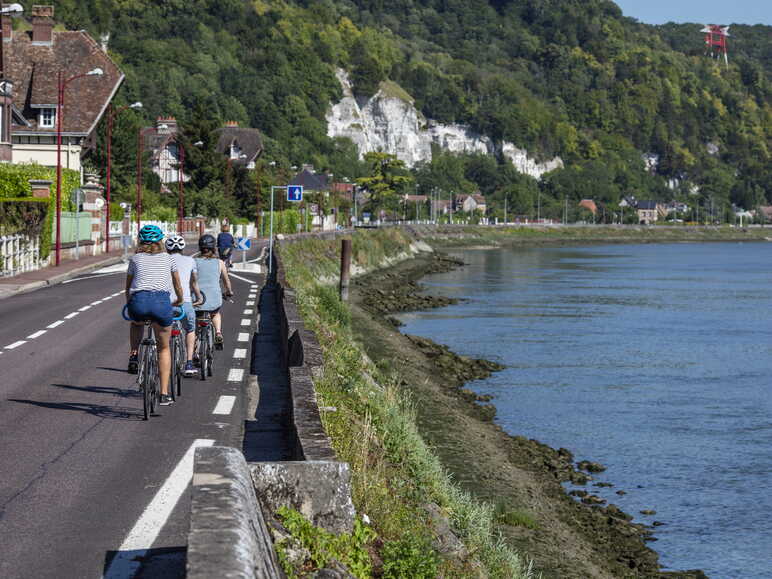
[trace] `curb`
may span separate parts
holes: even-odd
[[[122,256],[108,259],[72,270],[66,273],[55,275],[47,280],[40,280],[19,286],[5,295],[0,289],[0,299],[3,299],[26,293],[47,287],[56,285],[85,273],[120,263],[123,259]]]

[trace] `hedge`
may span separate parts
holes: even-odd
[[[34,164],[0,164],[0,201],[17,200],[34,201],[30,196],[31,191],[29,180],[49,180],[55,183],[56,179],[56,168]],[[41,260],[47,258],[50,252],[51,244],[50,240],[56,208],[56,200],[54,184],[48,202],[48,210],[44,212],[42,224],[36,225],[31,223],[16,230],[12,233],[25,233],[29,235],[41,234],[40,245],[40,254]],[[80,175],[78,171],[67,169],[62,169],[62,211],[72,211],[74,207],[70,200],[71,191],[80,186]],[[0,226],[18,227],[18,218],[10,216],[17,210],[14,210],[6,214],[0,214]],[[38,203],[47,201],[43,199],[34,202]],[[6,219],[17,220],[13,222],[6,222]]]

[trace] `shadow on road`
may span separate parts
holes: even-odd
[[[40,407],[58,410],[79,411],[102,418],[106,418],[128,420],[143,420],[143,413],[141,408],[129,408],[113,407],[105,405],[81,403],[61,402],[44,402],[40,401],[8,398],[8,401]]]
[[[80,386],[61,384],[50,384],[55,387],[79,391],[113,395],[125,398],[141,398],[141,392],[135,387],[127,389],[123,389],[115,387],[89,386]]]
[[[96,369],[120,373],[124,374],[128,374],[127,369],[125,368],[121,368],[101,367],[96,367]]]
[[[150,579],[183,579],[186,575],[186,546],[176,547],[158,548],[146,550],[122,551],[108,551],[105,556],[105,562],[103,574],[103,579],[126,579],[130,578],[137,579],[143,578]]]

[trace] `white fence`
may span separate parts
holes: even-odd
[[[41,265],[39,255],[39,236],[31,237],[24,235],[18,234],[16,235],[7,235],[0,237],[0,276],[5,277],[39,269]]]

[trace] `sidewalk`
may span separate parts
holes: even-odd
[[[42,288],[48,286],[57,284],[82,274],[111,265],[118,263],[123,259],[123,249],[96,256],[83,257],[78,260],[63,260],[59,266],[50,266],[34,271],[25,273],[10,277],[0,277],[0,299]]]

